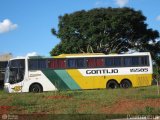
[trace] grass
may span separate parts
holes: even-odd
[[[145,115],[159,115],[160,113],[160,107],[156,108],[158,107],[153,108],[155,107],[146,106],[145,108],[137,110],[134,114]]]
[[[11,114],[63,114],[70,115],[74,114],[78,115],[87,114],[87,115],[94,114],[102,114],[102,117],[108,118],[104,114],[113,114],[117,115],[126,114],[158,114],[159,111],[160,113],[160,103],[155,103],[154,102],[160,101],[160,96],[157,95],[156,86],[151,86],[149,87],[133,88],[127,89],[123,89],[105,90],[107,89],[99,90],[91,90],[73,91],[69,91],[47,92],[35,94],[33,93],[21,93],[15,94],[17,93],[11,94],[3,92],[5,91],[0,91],[0,112],[3,112]],[[150,104],[148,103],[153,102],[154,104]]]

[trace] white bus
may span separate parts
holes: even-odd
[[[68,90],[92,89],[109,88],[116,88],[120,87],[124,88],[146,86],[150,86],[152,82],[152,72],[153,74],[152,65],[152,61],[151,56],[149,52],[139,52],[141,53],[123,54],[110,54],[108,55],[95,53],[91,54],[63,54],[58,56],[48,57],[49,58],[37,56],[21,58],[17,58],[9,60],[7,68],[5,74],[5,83],[4,87],[6,91],[10,93],[15,92],[40,92],[45,91]]]

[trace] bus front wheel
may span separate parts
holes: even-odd
[[[38,93],[43,92],[43,90],[42,86],[38,83],[35,83],[31,85],[29,89],[29,92]]]
[[[129,80],[125,79],[126,80],[122,80],[120,84],[121,88],[131,88],[132,86],[132,84]]]
[[[106,86],[106,88],[111,89],[119,88],[119,84],[114,80],[110,80],[110,82],[109,80]]]

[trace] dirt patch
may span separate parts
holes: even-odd
[[[122,100],[121,100],[110,106],[103,107],[101,110],[102,113],[111,114],[124,114],[131,113],[135,110],[142,110],[146,107],[151,107],[155,108],[160,107],[160,99],[150,99],[140,100],[136,100],[124,99]]]
[[[87,112],[85,111],[92,112],[92,109],[95,109],[97,107],[97,103],[96,103],[92,101],[83,101],[80,105],[78,109],[77,108],[78,113],[83,113],[83,114]]]
[[[4,114],[11,112],[9,111],[14,110],[18,107],[14,106],[0,106],[0,112],[1,114],[4,113],[2,114],[6,113]]]

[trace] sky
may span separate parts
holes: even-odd
[[[51,29],[54,28],[58,31],[58,17],[63,15],[67,13],[72,13],[76,11],[85,10],[89,10],[95,8],[102,8],[100,7],[106,8],[111,7],[116,8],[129,7],[142,11],[143,15],[147,17],[146,23],[148,24],[148,28],[151,28],[160,32],[160,0],[0,0],[0,54],[8,53],[12,53],[14,57],[19,56],[32,55],[36,54],[46,56],[50,56],[49,52],[53,49],[52,48],[60,42],[60,40],[51,34]]]

